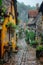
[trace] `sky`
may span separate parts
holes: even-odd
[[[16,0],[21,3],[22,2],[26,5],[28,5],[35,6],[37,2],[38,4],[39,2],[39,6],[41,4],[43,0]]]

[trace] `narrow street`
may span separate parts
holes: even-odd
[[[0,0],[0,65],[43,65],[43,0],[37,0],[39,1],[35,0]]]
[[[13,58],[9,59],[10,60],[6,63],[2,65],[43,65],[41,64],[36,60],[35,53],[35,49],[30,47],[31,46],[27,45],[24,39],[23,39],[18,41],[18,45],[20,45],[20,49],[19,49],[18,53],[12,55],[12,57]]]

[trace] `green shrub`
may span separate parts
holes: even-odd
[[[29,31],[29,39],[34,40],[35,38],[35,33],[33,31]]]
[[[43,46],[41,45],[37,47],[36,50],[43,50]]]
[[[29,31],[27,29],[25,32],[26,37],[25,35],[25,40],[28,41],[29,41]]]
[[[10,27],[14,28],[15,30],[17,26],[13,23],[12,22],[8,22],[6,26],[9,28]]]
[[[35,41],[31,41],[30,44],[31,45],[38,44],[38,42],[34,40]]]
[[[25,40],[30,42],[30,44],[36,44],[38,42],[34,41],[35,39],[35,33],[32,31],[28,31],[28,28],[25,32],[26,37]],[[30,41],[31,39],[31,43]]]
[[[29,32],[27,28],[25,31],[25,35],[28,36],[29,34]]]
[[[6,6],[2,7],[2,10],[5,14],[6,10],[6,7],[4,7]]]

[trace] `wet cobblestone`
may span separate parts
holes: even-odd
[[[40,64],[40,62],[36,60],[36,54],[35,56],[36,52],[35,54],[35,49],[30,47],[30,46],[25,43],[24,39],[19,41],[20,44],[18,44],[22,46],[22,47],[18,52],[17,54],[13,54],[11,59],[8,59],[10,60],[6,63],[2,65],[43,65],[43,64]]]

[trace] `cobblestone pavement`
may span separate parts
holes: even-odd
[[[4,65],[43,65],[43,64],[41,64],[36,60],[35,53],[35,49],[31,48],[30,46],[25,43],[24,39],[20,40],[19,39],[18,45],[21,47],[18,53],[17,54],[13,54],[12,57],[7,63],[3,64]]]

